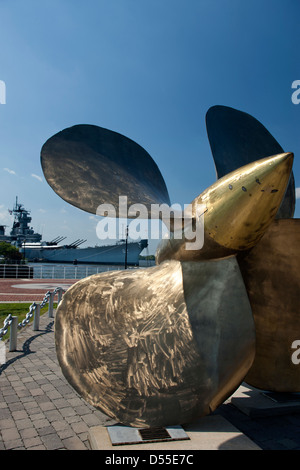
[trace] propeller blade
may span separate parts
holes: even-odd
[[[116,211],[116,216],[124,217],[119,211],[119,196],[127,196],[127,209],[135,203],[144,204],[149,211],[151,204],[170,203],[168,192],[163,178],[158,167],[150,155],[139,145],[121,134],[93,125],[75,125],[56,134],[46,141],[41,150],[41,164],[47,182],[58,195],[67,202],[87,212],[96,214],[98,206],[102,204],[112,204]]]
[[[276,140],[264,126],[255,118],[248,114],[230,107],[217,105],[212,107],[207,111],[206,118],[206,122],[207,132],[215,165],[218,178],[222,177],[231,172],[251,162],[273,155],[284,153],[284,150]],[[293,173],[291,173],[290,180],[286,192],[275,218],[292,218],[295,210],[295,186]]]

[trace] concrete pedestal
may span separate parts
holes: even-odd
[[[90,429],[89,436],[89,440],[92,450],[126,451],[130,450],[134,451],[147,450],[151,451],[156,450],[161,450],[176,451],[181,450],[185,451],[194,450],[261,450],[258,446],[224,418],[218,415],[213,415],[205,417],[194,423],[183,428],[189,437],[189,440],[170,441],[134,444],[118,445],[112,445],[107,428],[102,426],[97,426]]]

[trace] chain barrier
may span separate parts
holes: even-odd
[[[37,305],[34,301],[30,306],[28,312],[25,317],[22,321],[18,323],[18,328],[20,329],[28,324],[33,316],[38,304]],[[11,325],[13,321],[13,317],[10,313],[6,318],[3,323],[3,327],[0,330],[0,342],[7,333],[8,329]],[[41,303],[40,304],[40,308],[42,308],[46,305],[49,300],[51,295],[50,291],[48,291],[45,295]],[[60,290],[62,294],[65,290],[62,287],[58,287],[51,293],[55,296]]]

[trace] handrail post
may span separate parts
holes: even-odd
[[[12,320],[10,327],[10,331],[9,350],[11,352],[16,351],[17,347],[17,335],[18,321],[18,317],[16,316],[12,316],[11,320]]]
[[[49,318],[53,318],[54,314],[53,316],[53,304],[54,296],[54,292],[51,292],[49,298],[49,303],[48,314]]]
[[[34,314],[33,327],[33,331],[37,331],[39,330],[40,312],[40,304],[36,304]]]
[[[58,305],[62,299],[63,290],[60,288],[58,291],[57,295],[58,295],[57,299]]]

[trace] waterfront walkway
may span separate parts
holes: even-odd
[[[73,284],[79,280],[65,279],[0,279],[0,302],[41,302],[43,299],[45,294],[48,290],[52,291],[59,286],[66,290]]]
[[[7,449],[54,450],[58,449],[81,450],[89,450],[88,437],[88,431],[90,427],[110,423],[110,419],[92,407],[79,397],[65,379],[57,362],[54,344],[54,321],[45,314],[40,319],[40,331],[33,331],[31,325],[24,328],[18,335],[18,346],[16,352],[6,352],[6,363],[0,366],[0,450]]]
[[[18,335],[17,351],[13,352],[6,351],[6,363],[0,366],[0,450],[13,450],[17,449],[36,450],[90,450],[88,435],[90,428],[97,426],[106,426],[114,423],[107,416],[96,410],[84,401],[67,382],[62,373],[57,361],[54,343],[54,319],[45,314],[40,318],[40,331],[33,331],[31,324],[22,329]],[[229,401],[218,409],[216,414],[220,414],[255,443],[262,449],[289,450],[300,450],[300,413],[294,412],[258,417],[249,417]]]

